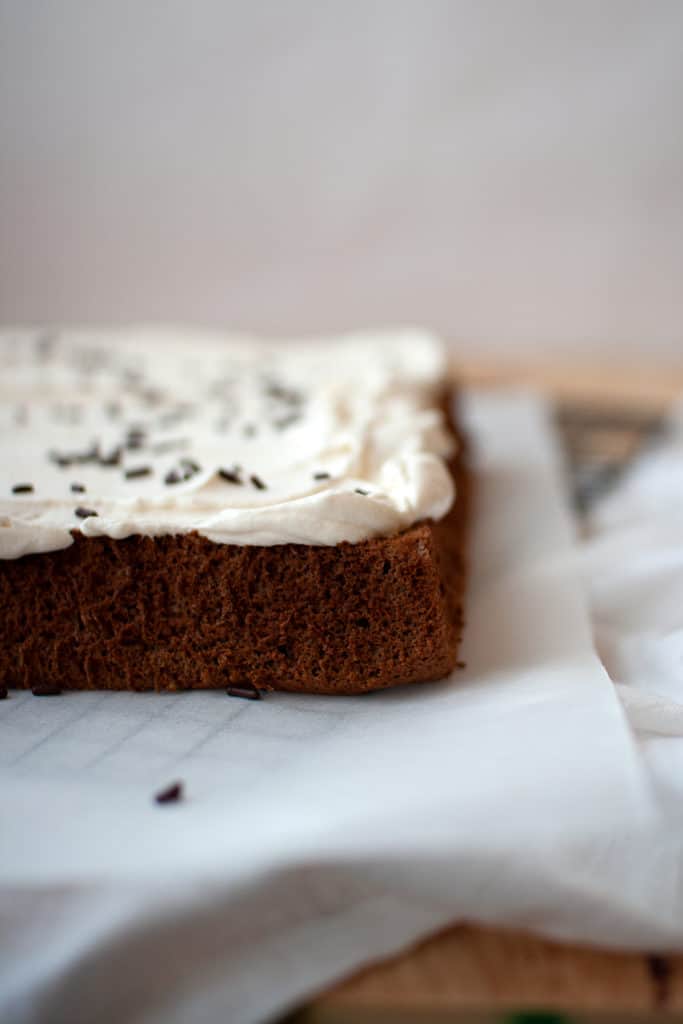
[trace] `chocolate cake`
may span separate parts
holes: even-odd
[[[0,481],[0,685],[25,688],[166,690],[224,688],[348,694],[443,677],[455,666],[462,626],[468,487],[465,447],[450,413],[443,352],[435,339],[416,331],[292,345],[139,331],[119,332],[3,332],[0,343],[3,373]]]

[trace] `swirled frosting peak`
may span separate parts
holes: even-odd
[[[445,463],[455,444],[437,405],[446,370],[442,345],[429,334],[414,330],[364,333],[295,343],[192,331],[131,328],[114,330],[45,330],[9,329],[0,332],[0,559],[68,547],[76,530],[89,537],[197,533],[217,543],[268,545],[291,543],[330,545],[389,535],[423,519],[441,519],[454,501],[454,485]]]

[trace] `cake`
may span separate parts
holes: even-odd
[[[349,694],[444,677],[455,667],[462,629],[468,485],[464,440],[453,416],[445,353],[437,338],[415,329],[273,344],[247,337],[140,328],[115,330],[0,331],[0,685],[52,693],[55,689],[156,690],[231,688]]]

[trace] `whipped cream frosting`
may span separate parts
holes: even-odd
[[[439,339],[417,330],[349,334],[331,339],[267,342],[246,336],[151,328],[54,330],[0,330],[0,558],[7,559],[69,547],[75,530],[89,537],[197,533],[217,543],[268,545],[288,543],[331,545],[393,534],[420,520],[443,518],[454,501],[454,484],[444,462],[454,451],[454,440],[437,405],[446,372],[446,355]]]

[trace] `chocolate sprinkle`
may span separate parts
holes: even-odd
[[[131,431],[127,436],[125,446],[128,450],[138,450],[143,447],[145,439],[145,434],[140,431]]]
[[[233,470],[228,470],[223,468],[219,468],[218,475],[227,482],[238,485],[242,485],[243,481],[239,477],[238,472]]]
[[[267,489],[267,485],[255,474],[250,475],[250,481],[256,489],[263,490]]]
[[[69,456],[51,450],[48,454],[48,459],[57,465],[62,468],[70,466],[74,460]]]
[[[105,456],[98,453],[98,461],[101,466],[105,467],[116,466],[120,464],[121,460],[122,450],[120,446],[118,446]]]
[[[75,510],[75,515],[79,518],[86,518],[96,516],[99,514],[94,510],[78,506]]]
[[[79,483],[75,482],[70,485],[71,492],[76,493],[85,493],[86,489],[84,485]]]
[[[303,397],[296,389],[284,386],[275,382],[268,385],[265,390],[266,395],[272,398],[280,401],[287,405],[292,406],[302,405]]]
[[[94,443],[82,453],[75,453],[67,456],[72,462],[83,463],[94,461],[100,461],[101,458],[98,445]]]
[[[126,479],[132,479],[147,476],[152,474],[152,468],[149,466],[140,466],[125,470],[124,475]]]
[[[278,430],[283,430],[287,428],[300,420],[300,416],[294,413],[293,413],[281,419],[273,421],[273,427]]]
[[[12,493],[18,494],[27,493],[32,493],[34,489],[33,485],[29,483],[20,483],[22,484],[17,484],[12,487]]]
[[[180,459],[180,463],[184,468],[188,470],[192,473],[199,473],[201,469],[200,465],[193,460],[186,458]]]
[[[164,483],[168,485],[172,485],[181,482],[182,477],[177,470],[173,469],[166,474],[164,479]]]
[[[655,991],[655,1003],[658,1008],[666,1008],[669,1002],[671,983],[671,977],[673,972],[671,964],[667,957],[654,954],[646,957],[646,963]]]
[[[38,685],[32,688],[31,693],[37,697],[48,697],[61,695],[62,691],[59,687],[45,684],[46,685]]]
[[[154,795],[154,799],[157,804],[177,803],[183,798],[183,784],[180,782],[174,782]]]
[[[48,458],[62,468],[67,467],[75,463],[79,464],[91,462],[98,462],[102,465],[113,465],[117,463],[120,457],[120,450],[116,450],[114,454],[105,458],[100,455],[98,444],[93,444],[90,448],[80,453],[60,453],[53,450],[48,453]]]
[[[366,490],[361,488],[355,488],[355,493],[366,496],[370,493]]]
[[[251,684],[245,684],[241,685],[228,687],[226,692],[228,696],[251,700],[261,700],[261,693],[256,687]]]
[[[313,480],[323,480],[330,479],[331,475],[329,472],[324,472],[320,471],[322,472],[317,472],[313,474]]]

